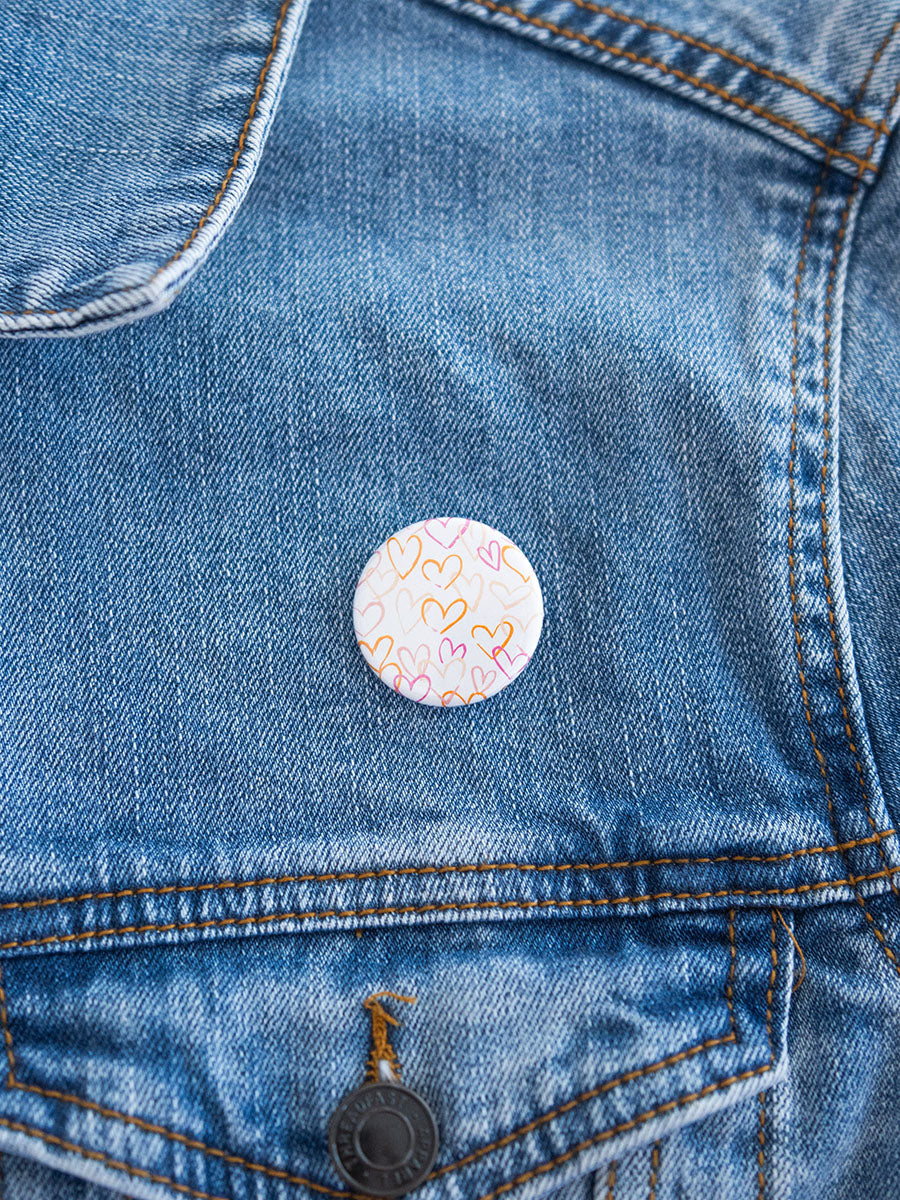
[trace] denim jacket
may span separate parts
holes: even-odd
[[[46,6],[3,4],[0,205],[0,1019],[5,1057],[0,1113],[2,1200],[307,1200],[364,1196],[339,1174],[328,1145],[333,1113],[383,1063],[433,1112],[439,1144],[417,1200],[873,1200],[900,1195],[900,618],[900,158],[900,15],[878,0],[631,0],[627,12],[590,0],[110,0],[100,7],[51,0]],[[399,528],[453,514],[501,529],[532,563],[544,596],[543,633],[527,670],[499,695],[452,709],[411,703],[367,670],[354,636],[353,589],[369,554]]]

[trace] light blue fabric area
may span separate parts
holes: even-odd
[[[4,1200],[113,1200],[122,1195],[75,1176],[54,1170],[34,1160],[8,1154],[0,1156],[0,1173]]]
[[[666,89],[776,138],[815,158],[829,158],[832,168],[871,179],[885,149],[884,133],[896,123],[897,112],[886,114],[898,74],[894,30],[884,11],[849,0],[829,5],[826,16],[817,0],[788,5],[772,0],[747,6],[739,0],[651,0],[636,12],[588,0],[522,0],[514,5],[491,0],[438,0],[464,13]]]
[[[531,900],[592,902],[600,913],[646,895],[671,908],[713,893],[767,905],[774,889],[789,904],[850,893],[837,844],[871,837],[841,724],[832,725],[838,830],[832,829],[798,681],[787,555],[793,282],[807,208],[822,169],[803,155],[676,97],[434,6],[390,1],[312,11],[256,183],[231,235],[171,312],[92,340],[4,343],[2,464],[4,757],[0,889],[7,900],[127,891],[126,897],[0,912],[4,945],[105,924],[234,919],[307,910]],[[548,614],[539,654],[516,688],[464,713],[431,712],[400,701],[368,674],[353,640],[350,606],[357,573],[375,545],[416,518],[447,511],[474,515],[507,532],[536,566]],[[819,603],[819,396],[810,392],[799,427],[811,445],[797,478],[799,605]],[[834,171],[824,185],[809,243],[803,298],[819,305],[850,181]],[[824,625],[805,632],[805,684],[818,713],[837,716],[832,641]],[[856,873],[881,889],[891,838],[859,848]],[[134,889],[258,879],[253,888],[133,893]],[[430,867],[511,864],[554,870],[430,873]],[[890,830],[871,769],[867,794],[877,833]],[[819,350],[811,339],[802,350],[818,371]]]

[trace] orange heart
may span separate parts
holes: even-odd
[[[490,583],[490,589],[503,608],[508,610],[517,606],[532,595],[532,589],[525,583],[521,583],[512,588],[502,581],[497,580]]]
[[[452,698],[456,698],[461,704],[466,705],[470,704],[474,699],[486,699],[486,695],[481,692],[474,692],[469,695],[468,699],[464,698],[459,692],[452,690],[443,693],[441,696],[441,704],[444,708],[449,705]]]
[[[418,562],[422,548],[421,538],[414,534],[406,539],[405,545],[402,546],[396,537],[391,537],[387,544],[388,555],[392,565],[401,579],[405,579],[413,570]]]
[[[445,607],[435,597],[428,597],[423,601],[421,610],[423,623],[429,628],[439,633],[444,634],[464,617],[468,607],[465,600],[458,598]],[[431,610],[431,606],[435,606],[440,612],[440,624],[432,624],[427,614]],[[458,611],[458,615],[449,620],[454,611]]]
[[[428,582],[441,588],[448,588],[461,574],[463,565],[462,558],[456,554],[446,556],[441,562],[435,559],[426,560],[422,566],[422,573]],[[455,572],[448,578],[444,578],[453,568],[453,564],[458,564]]]
[[[524,557],[516,547],[510,544],[507,544],[502,547],[501,554],[504,564],[518,575],[526,582],[531,578],[531,574],[522,571],[512,562],[507,557],[507,552],[512,552],[513,555],[518,555],[524,562]]]
[[[485,625],[475,624],[471,630],[471,635],[481,649],[489,658],[494,659],[496,654],[507,645],[513,636],[514,630],[512,623],[508,620],[503,620],[492,630]],[[505,627],[507,631],[504,639],[501,643],[496,641],[499,633]],[[490,648],[486,648],[484,635],[479,636],[478,630],[487,635],[486,645]]]
[[[390,635],[383,635],[373,644],[360,640],[358,643],[361,648],[367,652],[372,662],[380,669],[384,664],[393,647],[394,641]],[[384,643],[388,643],[379,660],[378,653],[378,649]]]

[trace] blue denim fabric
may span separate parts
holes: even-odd
[[[417,997],[391,1035],[407,1082],[429,1100],[442,1146],[422,1199],[752,1197],[861,1199],[893,1195],[900,1156],[892,1087],[900,1063],[896,712],[900,704],[897,246],[900,31],[886,6],[657,3],[628,14],[586,1],[386,0],[211,6],[195,3],[19,23],[0,54],[11,162],[0,220],[0,555],[0,957],[7,1086],[0,1091],[2,1200],[50,1196],[275,1200],[346,1193],[327,1155],[327,1123],[341,1096],[362,1081],[371,1041],[365,998],[384,989]],[[448,512],[504,530],[535,564],[547,611],[539,652],[515,686],[473,708],[431,711],[392,695],[367,669],[354,642],[351,606],[357,574],[373,548],[411,521]]]

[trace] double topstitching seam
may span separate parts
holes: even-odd
[[[552,864],[496,863],[431,865],[275,876],[239,881],[219,881],[196,884],[173,884],[84,893],[60,897],[44,897],[0,903],[0,911],[25,910],[77,903],[134,897],[224,891],[312,882],[338,882],[376,880],[384,878],[454,874],[487,874],[497,872],[545,873],[596,872],[611,869],[642,868],[666,865],[685,866],[739,862],[744,863],[775,864],[801,857],[843,852],[848,849],[865,846],[896,836],[896,830],[875,831],[871,836],[834,845],[803,848],[771,855],[727,855],[696,857],[665,857],[650,859]]]
[[[331,1188],[280,1169],[266,1166],[224,1151],[161,1126],[64,1092],[22,1082],[16,1078],[16,1061],[8,1013],[6,993],[0,975],[0,1021],[8,1065],[6,1088],[31,1093],[80,1107],[158,1135],[230,1164],[344,1200],[366,1200],[356,1193]],[[451,1163],[432,1171],[427,1180],[433,1180],[466,1166],[495,1150],[506,1146],[579,1106],[634,1080],[646,1077],[719,1046],[738,1042],[732,999],[736,957],[734,914],[729,912],[729,959],[726,990],[730,1031],[705,1040],[648,1065],[625,1072],[592,1088],[499,1138]],[[134,1175],[167,1184],[180,1192],[207,1200],[223,1200],[208,1193],[179,1184],[168,1177],[152,1173],[55,1137],[33,1127],[1,1117],[0,1125],[36,1137]],[[767,995],[767,1035],[771,1044],[771,1026],[772,978]],[[627,1122],[597,1136],[607,1137],[632,1124]],[[746,1073],[715,1085],[722,1086],[745,1077]],[[632,1120],[637,1123],[650,1119],[645,1112]],[[688,1097],[681,1097],[675,1104],[687,1103]],[[696,1095],[709,1094],[706,1088]]]
[[[242,158],[249,129],[255,116],[268,73],[277,50],[282,28],[291,0],[283,0],[274,27],[269,50],[261,68],[256,88],[233,155],[219,188],[205,211],[199,218],[181,247],[144,282],[108,294],[123,296],[149,286],[161,274],[182,257],[219,206],[229,183]],[[13,316],[54,315],[77,312],[82,306],[53,309],[2,310],[2,316]],[[97,297],[92,303],[107,298]]]
[[[599,50],[613,57],[653,69],[736,106],[743,111],[747,111],[792,134],[826,152],[826,163],[835,158],[840,158],[855,164],[861,172],[866,171],[874,173],[877,169],[868,160],[862,159],[848,151],[838,150],[822,139],[810,133],[798,124],[705,80],[659,60],[610,44],[559,24],[528,15],[513,7],[490,0],[467,0],[472,4],[494,13],[510,17],[524,24]]]
[[[779,910],[773,909],[771,913],[772,922],[770,936],[771,973],[767,997],[766,1026],[770,1047],[770,1061],[774,1062],[774,1046],[772,1038],[772,1005],[774,982],[777,969],[777,939],[776,918],[780,918],[786,929],[790,931]],[[758,1141],[757,1164],[757,1200],[765,1200],[766,1181],[765,1176],[765,1148],[766,1090],[758,1092]]]
[[[758,1145],[757,1154],[757,1168],[756,1172],[757,1184],[757,1200],[765,1200],[766,1181],[765,1168],[766,1134],[765,1130],[766,1122],[766,1091],[761,1091],[758,1095],[758,1120],[757,1141]]]
[[[821,558],[828,613],[833,662],[843,721],[843,730],[855,768],[866,818],[874,833],[877,827],[871,811],[864,773],[855,741],[848,709],[841,666],[832,593],[828,550],[827,489],[829,463],[831,392],[831,364],[832,308],[837,269],[846,235],[850,211],[859,188],[860,176],[858,172],[851,187],[842,215],[834,246],[827,282],[824,321],[823,368],[823,448],[820,489]],[[885,128],[895,105],[900,97],[900,78],[898,80],[882,121]],[[879,129],[873,136],[866,154],[868,159],[882,134]],[[887,867],[888,863],[883,846],[878,842],[878,852]],[[893,880],[889,878],[890,888],[899,900],[900,894]],[[890,30],[892,38],[900,25],[899,19]],[[832,827],[836,829],[836,822],[832,821]]]
[[[637,1127],[656,1116],[673,1111],[715,1092],[726,1089],[740,1082],[769,1073],[773,1070],[775,1061],[775,1048],[772,1030],[773,999],[778,963],[777,943],[775,932],[775,915],[773,909],[770,957],[771,964],[767,995],[766,1030],[769,1052],[768,1061],[761,1065],[707,1085],[701,1089],[655,1107],[628,1121],[623,1122],[612,1130],[605,1131],[586,1139],[537,1167],[522,1173],[510,1181],[481,1196],[478,1200],[493,1200],[522,1184],[551,1171],[569,1161],[586,1150],[601,1143],[618,1132]]]
[[[898,866],[869,874],[783,888],[753,889],[726,889],[702,892],[664,892],[634,896],[569,899],[521,900],[483,900],[415,905],[296,911],[185,922],[153,923],[90,930],[0,943],[0,950],[18,950],[54,944],[65,944],[115,936],[188,931],[227,927],[247,927],[289,920],[302,921],[317,919],[355,919],[393,915],[416,915],[453,912],[598,908],[641,903],[665,899],[686,900],[721,899],[729,897],[756,898],[805,894],[825,889],[849,886],[889,878],[900,871]]]
[[[650,1168],[648,1184],[648,1193],[647,1200],[656,1200],[656,1191],[658,1184],[661,1153],[661,1142],[657,1140],[653,1145],[651,1149],[650,1160]]]
[[[794,281],[792,316],[792,342],[790,372],[792,411],[788,468],[789,496],[788,540],[788,565],[791,614],[800,687],[809,737],[826,795],[829,819],[836,842],[839,837],[827,762],[818,742],[812,718],[811,705],[806,682],[796,583],[794,548],[794,528],[796,501],[795,463],[799,414],[798,379],[800,287],[804,272],[811,229],[828,170],[827,158],[808,209]],[[870,826],[875,829],[847,710],[839,659],[828,561],[826,495],[829,438],[831,309],[835,278],[851,210],[862,176],[860,167],[849,191],[836,234],[826,288],[823,370],[823,455],[820,485],[820,513],[823,573],[839,698],[844,719],[844,730],[862,789],[863,806]],[[895,971],[900,975],[900,962],[866,903],[857,885],[861,878],[853,875],[849,858],[844,854],[853,893],[875,937]],[[877,65],[900,26],[899,18],[893,24],[877,48],[859,90],[856,103],[861,102]],[[899,79],[887,106],[882,123],[884,129],[900,94]],[[883,132],[880,127],[872,136],[863,163],[870,159]],[[839,144],[847,126],[846,120],[837,136],[835,145]],[[889,870],[887,876],[891,890],[898,894]],[[879,841],[878,851],[887,867],[887,858]]]
[[[831,98],[792,77],[759,64],[745,57],[703,40],[654,22],[623,13],[608,6],[594,3],[589,0],[569,0],[577,7],[641,29],[651,33],[660,33],[689,46],[717,56],[733,64],[747,69],[774,82],[781,84],[814,100],[850,121],[874,130],[880,128],[880,124],[863,115],[856,113],[853,107],[843,107]]]
[[[623,48],[612,46],[575,31],[528,16],[513,8],[486,0],[471,0],[484,8],[511,16],[523,22],[591,46],[611,55],[660,71],[748,111],[828,152],[828,144],[796,123],[773,113],[738,96],[658,60],[637,55]],[[803,83],[734,53],[673,29],[582,0],[572,0],[577,6],[648,31],[662,33],[675,40],[718,56],[808,96],[843,116],[845,120],[873,128],[880,128],[868,118],[839,105],[835,101]],[[109,295],[125,296],[146,287],[182,257],[218,207],[243,154],[250,126],[256,113],[265,82],[279,43],[281,31],[291,0],[283,0],[274,28],[269,51],[261,69],[256,88],[230,164],[214,197],[180,248],[145,281]],[[78,312],[81,306],[68,306],[52,309],[2,310],[2,315],[11,317],[50,316]],[[829,157],[841,157],[862,167],[863,161],[849,152],[832,150]],[[865,169],[875,170],[871,165],[866,164]]]

